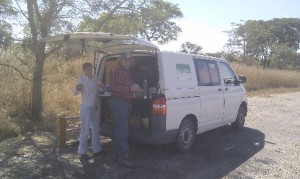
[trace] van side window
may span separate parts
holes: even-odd
[[[217,63],[213,61],[199,60],[195,60],[196,69],[197,73],[199,86],[216,86],[220,85],[220,77],[218,72]]]
[[[235,75],[232,70],[230,66],[226,63],[222,62],[220,62],[220,72],[223,78],[224,82],[227,80],[235,81]]]
[[[181,80],[191,80],[192,78],[190,65],[188,64],[176,64],[177,74],[178,79]]]
[[[209,72],[211,78],[211,82],[213,86],[217,86],[220,85],[220,80],[219,73],[217,68],[217,64],[215,63],[210,63],[209,61],[208,65],[209,69],[210,74]]]

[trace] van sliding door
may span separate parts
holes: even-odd
[[[194,59],[195,63],[197,74],[201,106],[200,107],[200,125],[202,125],[204,129],[208,130],[216,127],[221,125],[223,116],[224,104],[224,96],[220,80],[219,70],[218,69],[217,62],[212,60]]]

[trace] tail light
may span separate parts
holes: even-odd
[[[165,116],[166,114],[166,99],[164,98],[158,98],[153,101],[153,106],[152,111],[153,115],[160,115]]]

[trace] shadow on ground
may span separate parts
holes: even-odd
[[[156,146],[152,145],[133,143],[130,144],[131,149],[130,160],[136,164],[137,168],[133,170],[120,167],[112,160],[111,142],[104,142],[103,146],[107,154],[82,163],[78,160],[77,151],[77,145],[71,145],[58,152],[55,142],[55,138],[49,134],[40,134],[28,135],[21,138],[12,139],[1,142],[0,147],[1,151],[5,151],[0,156],[0,178],[45,178],[49,177],[60,178],[153,178],[157,179],[162,178],[220,178],[225,176],[261,150],[264,146],[265,135],[260,131],[246,127],[241,131],[233,131],[230,126],[226,126],[198,135],[191,153],[181,154],[176,150],[176,146],[172,144]]]
[[[130,178],[189,178],[220,178],[227,175],[227,174],[246,161],[258,152],[264,147],[264,143],[265,135],[261,132],[257,130],[249,128],[245,128],[241,131],[233,131],[230,126],[226,126],[198,135],[194,148],[189,154],[181,154],[177,152],[175,145],[156,146],[144,145],[140,145],[133,148],[134,152],[134,158],[140,167],[135,171],[130,172],[126,175]]]

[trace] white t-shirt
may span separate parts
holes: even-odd
[[[83,106],[92,107],[96,106],[96,100],[98,92],[97,83],[98,80],[97,79],[94,75],[92,78],[93,79],[91,79],[85,75],[81,75],[77,80],[77,84],[75,85],[81,84],[83,85],[81,94],[82,98],[82,100],[81,105]],[[79,94],[79,92],[75,87],[73,91],[73,93],[75,96]]]

